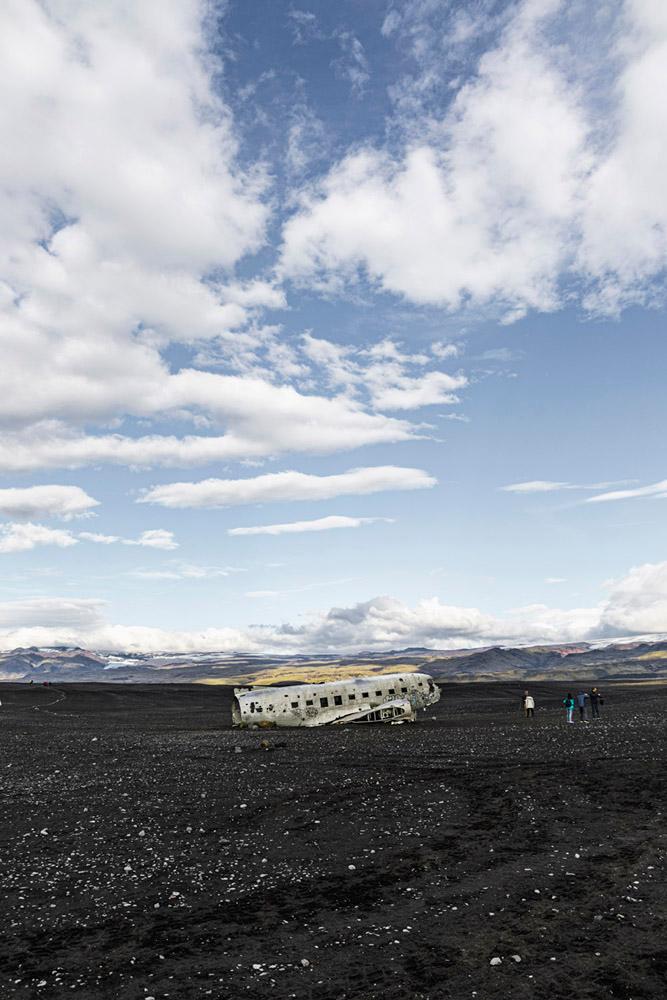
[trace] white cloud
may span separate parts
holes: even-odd
[[[399,377],[394,379],[394,384],[379,387],[374,394],[374,403],[378,408],[391,410],[402,409],[415,409],[423,406],[451,404],[458,403],[459,399],[454,390],[467,386],[467,378],[463,376],[451,376],[442,372],[429,372],[417,377]]]
[[[262,475],[252,478],[232,480],[210,479],[197,482],[179,482],[153,487],[137,502],[152,503],[171,508],[218,507],[277,501],[324,500],[347,495],[366,495],[389,490],[410,490],[430,488],[436,485],[436,480],[421,469],[385,466],[355,469],[338,475],[318,476],[292,471]]]
[[[105,606],[103,601],[96,599],[79,599],[38,597],[0,603],[0,628],[5,629],[41,628],[52,629],[64,626],[73,629],[79,629],[82,633],[99,624]]]
[[[43,485],[24,488],[8,488],[0,489],[0,515],[13,518],[28,519],[35,517],[53,517],[67,520],[87,514],[95,507],[99,505],[99,501],[91,497],[78,486]]]
[[[290,596],[294,594],[300,594],[323,588],[348,584],[352,581],[349,577],[344,579],[328,580],[320,581],[295,588],[276,590],[260,590],[245,592],[244,597],[254,599],[273,600],[277,598],[282,598]]]
[[[667,562],[635,566],[625,577],[609,582],[609,596],[601,616],[601,628],[608,633],[619,634],[663,632],[667,631]]]
[[[567,578],[557,577],[547,577],[544,582],[550,585],[556,585],[561,584],[567,582]]]
[[[512,13],[496,44],[481,55],[476,76],[465,77],[443,118],[446,88],[439,89],[455,30],[428,31],[428,69],[400,94],[399,120],[407,135],[404,154],[369,146],[351,152],[317,184],[302,191],[300,207],[284,228],[283,273],[295,281],[334,290],[364,274],[377,287],[420,304],[433,304],[452,309],[491,306],[512,321],[530,310],[553,311],[566,300],[561,284],[584,281],[584,308],[613,313],[633,302],[651,301],[659,292],[654,282],[664,271],[667,259],[667,195],[663,181],[667,149],[667,109],[654,96],[667,89],[667,16],[660,0],[625,0],[622,21],[610,25],[607,11],[593,25],[586,19],[588,45],[581,47],[575,12],[558,3],[526,0],[508,8]],[[393,34],[403,22],[395,9],[387,16],[387,34]],[[441,106],[426,113],[421,100],[435,91]],[[462,40],[480,37],[477,27],[459,31]],[[425,33],[413,38],[423,64]],[[553,44],[565,22],[565,44]],[[608,105],[601,108],[602,80]]]
[[[65,598],[34,598],[20,601],[0,602],[0,648],[10,649],[22,646],[77,645],[96,650],[112,652],[132,651],[155,652],[166,650],[177,652],[190,652],[199,649],[231,652],[237,649],[252,651],[260,648],[256,639],[248,632],[232,628],[214,628],[188,632],[140,626],[129,626],[108,624],[106,602],[97,599]]]
[[[206,566],[183,563],[164,569],[136,569],[131,571],[130,575],[142,579],[183,580],[207,580],[215,578],[227,577],[234,573],[245,572],[244,568],[230,566],[226,567]]]
[[[305,100],[303,85],[300,80],[297,89],[297,96],[291,111],[286,141],[285,161],[289,174],[293,177],[302,176],[313,163],[326,155],[330,141],[330,136],[325,126]]]
[[[608,584],[608,597],[593,607],[564,609],[533,605],[495,615],[473,608],[446,604],[434,597],[419,601],[411,606],[393,597],[376,597],[368,601],[313,613],[299,624],[253,626],[245,629],[215,628],[189,631],[109,624],[104,602],[93,599],[38,598],[25,601],[0,603],[0,648],[34,645],[67,644],[112,651],[268,651],[297,652],[378,650],[408,646],[449,649],[504,644],[559,642],[608,639],[620,636],[660,634],[667,632],[667,562],[637,566],[622,578]],[[282,597],[282,591],[249,591],[256,598]],[[328,581],[300,589],[309,589],[347,581]]]
[[[111,535],[95,532],[80,532],[78,538],[97,544],[110,545],[122,542],[124,540],[119,536]]]
[[[136,546],[152,548],[168,551],[173,550],[179,547],[174,538],[173,532],[163,529],[147,529],[136,539],[123,538],[119,536],[102,534],[93,532],[79,532],[79,538],[93,543],[107,545],[118,543],[128,546]]]
[[[567,482],[537,480],[510,484],[499,488],[500,491],[522,494],[543,493],[571,490],[578,491],[593,491],[628,482],[627,480],[612,482],[603,482],[588,484],[575,484]],[[585,502],[590,502],[598,498],[588,498]],[[632,494],[637,491],[628,491]]]
[[[594,503],[605,502],[644,497],[667,498],[667,479],[647,486],[633,489],[611,491],[593,497],[587,498],[586,503]]]
[[[63,548],[72,546],[77,544],[77,539],[68,531],[60,529],[54,529],[43,525],[28,522],[24,523],[10,523],[0,525],[0,553],[13,553],[31,550],[37,547],[51,545]]]
[[[284,292],[273,282],[256,277],[244,282],[234,275],[234,264],[263,243],[268,215],[266,183],[261,169],[247,170],[238,165],[235,126],[212,81],[219,67],[205,45],[206,5],[195,0],[152,0],[130,7],[122,0],[100,5],[11,2],[0,40],[0,77],[9,95],[0,120],[7,152],[0,166],[0,306],[3,326],[3,363],[0,372],[0,468],[13,469],[80,465],[100,461],[177,464],[297,451],[327,451],[414,436],[411,426],[369,414],[348,401],[303,395],[288,386],[271,385],[270,380],[174,368],[163,353],[170,343],[209,344],[223,354],[229,367],[263,345],[270,363],[289,378],[285,360],[277,366],[281,349],[256,322],[260,310],[285,306]],[[207,421],[211,437],[84,435],[80,429],[126,416]],[[30,372],[30,392],[25,391],[25,373]]]
[[[83,390],[103,392],[98,365],[107,361],[107,375],[114,390],[127,389],[160,370],[157,356],[133,332],[139,326],[182,338],[211,336],[244,323],[244,305],[230,300],[228,290],[200,279],[214,267],[230,268],[243,254],[261,244],[266,217],[260,176],[242,172],[235,161],[236,143],[230,117],[211,86],[212,57],[207,57],[202,25],[203,6],[193,0],[149,0],[137,8],[119,0],[103,6],[11,2],[0,42],[3,83],[12,93],[2,124],[9,155],[3,158],[3,242],[5,278],[14,294],[8,301],[9,333],[21,331],[34,358],[34,375],[53,388],[59,374]],[[60,351],[34,351],[50,339],[60,342]],[[84,343],[85,336],[84,368],[76,363],[75,349]]]
[[[588,161],[585,146],[586,126],[575,96],[541,44],[539,19],[516,18],[499,46],[482,57],[478,76],[461,88],[441,128],[442,140],[439,144],[413,144],[401,158],[369,147],[348,155],[314,190],[303,193],[301,209],[285,226],[284,273],[297,280],[318,280],[330,286],[336,278],[351,279],[361,270],[385,290],[417,302],[459,308],[466,299],[476,304],[499,302],[507,309],[553,309],[557,302],[557,279],[569,246],[569,226]]]
[[[392,519],[380,517],[360,517],[338,516],[331,515],[317,519],[286,523],[260,526],[242,527],[228,529],[227,534],[233,536],[260,535],[274,535],[324,531],[343,528],[356,528],[365,525],[379,522],[392,523]]]
[[[399,344],[390,339],[384,339],[367,348],[337,344],[306,333],[302,339],[302,350],[308,360],[315,368],[319,368],[332,388],[343,388],[349,395],[366,393],[370,404],[374,409],[403,410],[417,409],[426,406],[458,403],[456,391],[468,386],[468,378],[461,373],[454,374],[433,370],[424,370],[425,366],[459,355],[458,349],[453,345],[432,344],[430,354],[407,354]]]
[[[614,130],[607,149],[588,180],[582,223],[582,237],[577,263],[592,285],[588,303],[591,308],[614,313],[629,303],[650,301],[655,293],[652,281],[664,274],[667,263],[667,192],[664,179],[667,156],[667,105],[655,96],[667,90],[667,7],[659,0],[626,0],[623,6],[624,15],[614,56],[621,61],[622,69],[615,83]]]
[[[511,484],[498,488],[502,491],[516,493],[535,493],[552,492],[570,488],[570,484],[565,482],[551,481],[529,481]]]
[[[370,78],[370,69],[363,45],[353,32],[339,28],[334,34],[340,48],[341,55],[331,63],[337,76],[347,81],[354,96],[361,97],[367,83]]]
[[[193,379],[187,391],[171,392],[175,384],[165,385],[165,394],[152,406],[146,397],[142,403],[143,415],[156,415],[161,409],[182,410],[195,405],[209,414],[213,423],[227,425],[228,433],[221,435],[145,435],[134,437],[118,434],[91,435],[68,429],[61,421],[43,420],[21,431],[12,429],[0,434],[0,470],[14,472],[57,467],[74,468],[101,463],[137,466],[188,466],[219,461],[258,458],[294,452],[323,454],[375,444],[411,440],[421,435],[409,422],[366,412],[348,399],[301,394],[290,386],[274,386],[257,379],[221,376],[211,373],[191,372]]]
[[[150,529],[144,531],[138,539],[134,540],[129,539],[124,540],[124,544],[158,549],[170,551],[178,548],[178,544],[174,538],[173,532],[163,529]]]

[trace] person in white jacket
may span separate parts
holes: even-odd
[[[535,702],[533,697],[526,691],[523,696],[523,705],[526,718],[530,718],[534,717]]]

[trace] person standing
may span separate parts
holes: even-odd
[[[579,711],[580,721],[587,722],[586,715],[586,699],[588,698],[588,694],[584,691],[580,690],[576,697],[577,704]]]
[[[593,719],[601,717],[599,709],[603,702],[602,694],[597,687],[593,687],[589,695],[591,710],[591,715]]]
[[[566,718],[568,723],[573,723],[573,714],[575,702],[573,697],[571,693],[568,693],[565,699],[563,699],[563,704],[566,710]]]
[[[534,718],[534,713],[535,705],[534,698],[526,691],[524,694],[523,699],[524,709],[526,718]]]

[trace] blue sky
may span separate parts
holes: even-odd
[[[327,651],[419,645],[448,648],[516,642],[567,641],[667,632],[667,565],[663,543],[665,394],[666,126],[667,13],[658,0],[612,0],[597,7],[546,0],[461,4],[444,0],[218,3],[49,0],[11,4],[2,15],[6,161],[0,168],[0,329],[4,361],[0,375],[0,641],[4,647],[65,642],[114,649]]]

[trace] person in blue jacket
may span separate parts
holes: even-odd
[[[566,719],[568,723],[573,723],[573,714],[575,702],[573,697],[571,693],[568,693],[566,697],[563,700],[563,705],[565,706],[566,714]]]
[[[588,695],[584,690],[580,690],[576,697],[577,704],[579,711],[580,721],[587,722],[586,715],[586,702]]]

